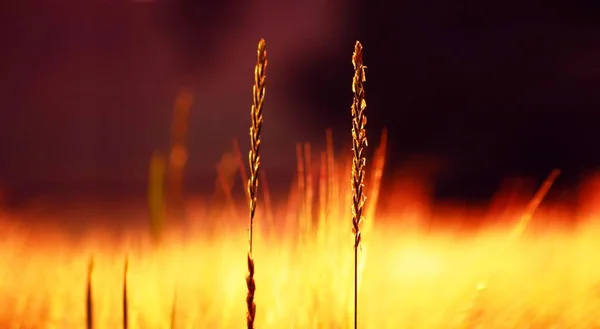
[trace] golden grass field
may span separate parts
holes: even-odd
[[[510,242],[508,238],[521,209],[505,209],[492,215],[463,209],[436,211],[416,198],[402,200],[391,195],[390,199],[405,206],[371,218],[372,227],[364,232],[359,301],[359,324],[363,328],[600,328],[600,238],[599,212],[567,212],[564,208],[542,203],[523,236]],[[109,214],[102,210],[110,207],[90,204],[68,212],[66,208],[3,214],[2,238],[0,242],[0,323],[2,328],[85,328],[86,280],[89,258],[94,256],[93,289],[94,328],[122,328],[124,261],[129,257],[128,292],[129,328],[239,328],[245,324],[246,218],[235,219],[228,216],[229,211],[207,223],[205,208],[197,198],[188,202],[186,233],[174,228],[168,231],[159,247],[151,243],[145,212],[132,206]],[[258,219],[255,234],[257,328],[350,328],[352,319],[353,237],[349,220],[350,206],[348,201],[322,209],[331,215],[316,229],[300,235],[299,225],[287,206],[275,211],[276,223],[268,227]],[[458,223],[481,220],[490,221],[500,217],[503,222],[480,226],[476,229],[460,229]],[[47,223],[28,226],[16,224],[17,216],[20,222],[40,222],[37,218],[44,217]],[[68,228],[78,221],[87,221],[86,227],[76,232]],[[104,217],[111,215],[124,224],[108,224]],[[597,191],[588,192],[587,204],[592,204]],[[434,222],[455,223],[447,226],[423,225]],[[563,224],[576,218],[579,224]],[[264,218],[264,212],[259,212],[256,218]]]

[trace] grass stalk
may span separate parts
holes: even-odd
[[[327,160],[327,156],[326,152],[320,152],[319,173],[319,193],[319,212],[318,217],[317,232],[321,230],[326,221],[327,217]]]
[[[304,154],[302,144],[298,143],[296,145],[297,171],[297,185],[299,204],[298,219],[301,227],[301,231],[304,232],[304,227],[306,218],[305,214],[306,190],[306,182],[305,165]]]
[[[548,176],[537,191],[534,196],[527,205],[523,213],[511,232],[503,248],[495,258],[497,259],[501,259],[503,255],[502,255],[510,245],[520,238],[529,224],[535,212],[539,207],[541,203],[562,171],[558,169],[554,169]],[[492,272],[484,279],[477,283],[475,294],[467,308],[467,313],[463,323],[463,328],[470,328],[474,326],[481,315],[481,311],[477,310],[477,305],[483,294],[496,272]]]
[[[272,206],[270,190],[269,190],[266,172],[264,169],[260,171],[260,179],[262,183],[262,189],[264,201],[264,212],[266,223],[266,228],[271,228],[274,223],[274,215]]]
[[[177,309],[177,305],[178,299],[177,288],[176,288],[173,295],[173,301],[171,306],[170,319],[170,328],[173,329],[176,327],[177,319],[176,321]]]
[[[93,291],[92,287],[93,275],[94,263],[93,258],[90,258],[88,265],[87,277],[86,294],[86,329],[93,329]]]
[[[362,61],[362,44],[357,40],[352,58],[352,63],[354,67],[354,74],[352,86],[353,96],[353,101],[351,109],[352,119],[352,145],[353,155],[351,179],[352,185],[352,224],[354,239],[354,329],[358,328],[358,251],[361,241],[361,236],[360,225],[363,218],[363,209],[366,197],[364,193],[364,183],[366,159],[364,153],[367,145],[366,128],[367,119],[365,115],[366,104],[365,95],[363,84],[366,80],[365,71],[365,67]]]
[[[304,145],[304,159],[305,181],[304,211],[303,217],[306,221],[304,229],[305,229],[304,234],[305,237],[312,233],[313,225],[314,227],[313,214],[313,204],[314,188],[313,183],[312,160],[312,156],[311,145],[307,141]]]
[[[227,174],[223,170],[222,166],[216,166],[217,178],[225,197],[232,218],[238,218],[238,214],[236,208],[234,199],[232,193],[232,185],[228,183]]]
[[[169,159],[168,163],[169,167],[168,173],[169,179],[169,196],[170,209],[180,221],[184,214],[183,195],[183,186],[184,172],[188,157],[187,142],[189,113],[194,100],[191,90],[183,89],[177,95],[174,106],[171,130],[171,148],[169,154]]]
[[[528,203],[526,208],[513,230],[510,237],[510,242],[520,237],[523,233],[531,220],[534,213],[538,208],[541,203],[560,174],[561,174],[561,170],[555,168],[549,175],[540,187],[534,196],[532,200]]]
[[[328,190],[327,201],[327,218],[334,218],[337,214],[337,210],[334,214],[333,209],[338,205],[334,203],[338,196],[338,181],[336,178],[338,177],[335,168],[335,157],[333,139],[333,134],[331,129],[326,129],[326,143],[327,171],[327,182],[326,182]]]
[[[148,209],[150,221],[150,232],[154,243],[157,244],[161,241],[163,231],[167,220],[165,198],[165,179],[167,163],[167,160],[165,156],[159,152],[154,152],[151,158],[149,167],[148,188]]]
[[[246,173],[245,166],[244,162],[242,158],[242,154],[240,148],[239,143],[237,139],[233,139],[232,145],[235,158],[238,163],[238,167],[241,180],[246,198],[249,199],[247,183],[248,182],[248,178]]]
[[[257,62],[254,71],[253,102],[251,110],[250,145],[249,158],[250,176],[248,182],[249,210],[249,247],[247,257],[248,274],[246,278],[247,290],[247,295],[246,299],[247,307],[247,329],[254,329],[254,325],[256,312],[256,306],[254,300],[256,286],[254,276],[253,243],[253,228],[256,209],[258,189],[258,183],[260,163],[260,135],[262,128],[263,117],[262,112],[266,88],[265,89],[267,61],[266,44],[264,39],[261,39],[258,44],[257,51]]]
[[[372,228],[374,215],[375,217],[377,203],[379,199],[379,193],[381,189],[381,184],[386,157],[387,147],[387,129],[383,129],[380,139],[379,145],[375,153],[372,166],[372,170],[369,182],[370,188],[370,199],[368,207],[366,207],[366,218],[370,218],[365,224],[369,229]],[[363,231],[368,231],[363,228]]]
[[[128,298],[128,286],[127,288],[129,269],[129,260],[127,256],[125,259],[123,277],[123,301],[122,299],[123,313],[122,315],[123,319],[123,327],[124,329],[128,329],[129,320]]]

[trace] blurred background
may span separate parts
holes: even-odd
[[[600,1],[435,0],[371,1],[363,0],[244,1],[160,0],[22,0],[2,2],[0,12],[0,183],[13,194],[25,198],[48,193],[103,195],[116,193],[145,195],[150,156],[155,149],[168,150],[174,99],[181,88],[190,88],[196,100],[190,111],[186,181],[190,192],[199,192],[206,181],[214,183],[215,165],[236,137],[246,153],[252,78],[256,44],[261,37],[267,39],[269,60],[262,163],[273,179],[289,185],[295,166],[295,142],[310,141],[317,145],[325,140],[325,129],[331,127],[340,149],[348,152],[352,68],[350,60],[355,39],[364,42],[370,143],[375,146],[383,127],[388,127],[390,142],[388,171],[410,162],[422,167],[435,183],[435,193],[438,198],[484,199],[493,194],[502,178],[517,176],[541,180],[555,167],[563,169],[562,184],[573,184],[600,164],[600,153],[595,146],[600,137]]]

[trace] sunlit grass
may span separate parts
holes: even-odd
[[[587,214],[588,221],[570,230],[544,223],[565,221],[569,215],[546,205],[534,217],[529,231],[505,249],[511,226],[461,234],[451,229],[416,230],[403,227],[400,219],[391,214],[380,215],[363,242],[366,261],[360,287],[360,324],[367,328],[597,328],[600,309],[600,238],[600,226],[594,224],[593,215]],[[88,230],[84,239],[73,240],[59,228],[5,228],[0,245],[0,322],[3,328],[85,328],[85,273],[90,256],[94,255],[95,269],[93,282],[95,328],[120,328],[122,324],[122,286],[124,261],[128,255],[130,264],[128,287],[130,328],[170,328],[173,303],[175,303],[175,328],[238,328],[244,325],[246,287],[244,281],[247,238],[245,219],[218,218],[214,220],[230,223],[209,236],[202,229],[203,212],[197,208],[187,214],[192,226],[185,242],[177,231],[166,232],[164,243],[157,247],[153,245],[147,229],[131,230],[119,237],[101,229]],[[260,328],[347,328],[351,326],[352,313],[353,261],[352,236],[346,215],[339,215],[320,227],[320,233],[300,240],[292,225],[277,225],[281,234],[266,235],[258,221],[255,242],[255,259],[261,264],[256,273],[257,289],[256,301],[261,306],[255,324]],[[489,278],[486,288],[477,292],[477,284]],[[425,221],[421,214],[411,214]],[[97,218],[88,218],[94,222],[102,222]]]

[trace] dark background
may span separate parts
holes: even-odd
[[[149,157],[154,149],[167,149],[173,100],[179,88],[191,87],[197,99],[190,116],[188,184],[191,191],[214,178],[214,166],[234,137],[240,139],[245,153],[256,42],[263,36],[267,41],[269,58],[268,88],[265,112],[263,166],[276,177],[291,177],[295,161],[295,141],[323,142],[325,129],[332,126],[337,143],[348,143],[351,68],[350,58],[355,40],[360,39],[365,47],[369,133],[374,146],[382,127],[388,126],[390,138],[390,169],[421,153],[438,161],[440,170],[434,178],[438,197],[487,198],[496,189],[501,178],[517,175],[543,179],[553,167],[564,169],[563,184],[572,184],[600,165],[600,153],[597,149],[600,95],[600,1],[514,1],[436,0],[374,1],[314,0],[294,1],[106,0],[72,1],[21,0],[4,2],[0,11],[0,73],[0,180],[13,194],[74,193],[100,194],[123,193],[144,193]]]

